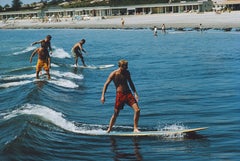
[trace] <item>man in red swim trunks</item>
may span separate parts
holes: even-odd
[[[104,85],[102,92],[101,102],[104,103],[105,101],[105,95],[107,88],[111,81],[113,81],[115,85],[116,89],[116,100],[115,105],[114,112],[110,120],[109,127],[107,130],[108,134],[110,132],[112,128],[121,109],[123,109],[124,105],[126,104],[132,107],[134,111],[134,132],[139,132],[138,127],[138,122],[140,114],[140,110],[138,105],[137,103],[138,99],[138,95],[135,88],[134,84],[131,78],[130,72],[126,69],[128,69],[128,62],[125,60],[120,60],[118,63],[119,68],[118,69],[113,71],[109,76]],[[134,93],[134,97],[131,91],[131,89]],[[130,89],[129,87],[130,84]]]

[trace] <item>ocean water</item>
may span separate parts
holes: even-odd
[[[239,135],[240,129],[240,67],[240,49],[239,44],[240,32],[235,31],[227,32],[219,30],[207,30],[202,32],[194,31],[182,31],[168,30],[166,34],[158,32],[158,36],[153,36],[153,32],[149,29],[130,30],[66,29],[40,29],[30,30],[0,30],[1,55],[0,69],[0,161],[35,161],[56,160],[60,161],[87,160],[101,160],[105,161],[118,160],[169,160],[173,161],[186,160],[201,161],[205,160],[222,161],[232,161],[240,159],[240,139]],[[204,127],[210,127],[206,130],[198,132],[194,135],[186,135],[151,137],[125,137],[95,136],[87,135],[92,133],[97,134],[103,133],[107,128],[113,109],[115,98],[115,87],[111,82],[106,94],[106,101],[103,106],[100,101],[102,87],[111,71],[117,69],[117,62],[121,59],[129,60],[129,69],[139,95],[139,105],[141,109],[139,124],[140,130],[171,130]],[[52,35],[52,46],[55,52],[51,55],[52,65],[50,72],[52,79],[47,82],[43,70],[40,81],[35,79],[35,67],[37,56],[33,58],[32,64],[28,63],[32,51],[39,46],[30,46],[32,42],[45,38],[48,33]],[[87,39],[84,47],[88,53],[84,57],[87,64],[93,66],[108,64],[115,64],[114,68],[98,69],[72,68],[73,60],[70,50],[72,46],[83,38]],[[130,107],[126,106],[121,112],[112,131],[133,131],[133,111]]]

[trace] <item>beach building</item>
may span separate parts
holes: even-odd
[[[213,6],[213,2],[210,0],[202,0],[198,1],[182,1],[175,3],[169,1],[169,3],[149,4],[136,5],[128,6],[118,6],[114,7],[110,6],[86,7],[82,8],[61,8],[60,6],[57,8],[51,8],[40,10],[41,9],[29,11],[9,12],[0,12],[0,20],[5,20],[10,18],[13,19],[27,19],[36,18],[43,19],[46,17],[54,17],[55,19],[60,18],[66,17],[70,17],[74,19],[85,20],[90,18],[88,17],[98,17],[103,18],[112,16],[131,15],[155,14],[176,13],[182,13],[189,12],[200,13],[212,11]]]
[[[229,11],[227,12],[235,11],[239,11],[240,9],[240,0],[213,0],[213,11],[220,13],[222,13],[218,11]]]

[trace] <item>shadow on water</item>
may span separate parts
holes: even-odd
[[[197,149],[201,148],[202,149],[209,147],[210,147],[210,142],[207,137],[207,136],[202,135],[192,132],[194,133],[189,133],[183,137],[179,138],[170,138],[161,136],[147,137],[110,137],[111,149],[112,152],[114,156],[113,155],[113,160],[117,161],[127,159],[140,161],[144,160],[144,157],[142,151],[146,151],[144,150],[146,146],[150,147],[152,147],[148,149],[149,153],[149,155],[153,154],[153,155],[157,153],[160,157],[164,157],[161,159],[164,159],[165,155],[165,153],[168,153],[169,149],[178,151],[180,149],[183,151],[188,152],[195,153]]]
[[[110,137],[111,144],[112,148],[112,152],[114,153],[114,160],[128,159],[131,159],[139,161],[143,160],[143,158],[140,152],[140,147],[138,142],[138,138],[134,137],[130,140],[132,141],[130,149],[131,148],[133,149],[131,153],[129,150],[124,151],[124,149],[118,145],[118,143],[115,137]]]
[[[190,132],[192,133],[187,133],[185,136],[186,139],[194,139],[192,140],[197,139],[207,139],[207,137],[203,135],[201,135],[195,132]]]

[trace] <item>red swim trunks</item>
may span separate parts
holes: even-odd
[[[137,103],[136,99],[135,98],[132,94],[131,92],[126,93],[118,92],[116,93],[116,97],[115,108],[118,109],[123,109],[124,105],[126,104],[130,106],[131,106],[135,103]]]

